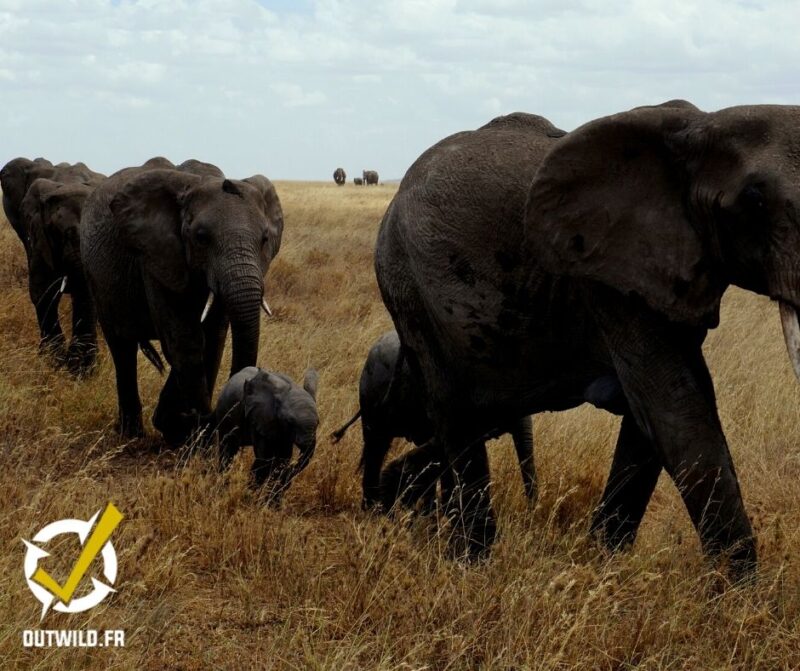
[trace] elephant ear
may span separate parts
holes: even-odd
[[[319,375],[315,369],[310,368],[304,373],[303,388],[316,402],[316,397],[318,386]]]
[[[201,180],[197,176],[172,170],[151,169],[139,172],[122,183],[112,198],[110,206],[115,222],[130,249],[139,256],[144,271],[165,287],[175,292],[183,291],[187,287],[189,279],[189,271],[182,235],[182,202],[190,188]]]
[[[253,186],[258,195],[259,205],[267,219],[268,256],[270,260],[276,256],[280,248],[283,228],[283,217],[281,205],[276,191],[271,181],[264,176],[259,174],[247,178],[242,181]]]
[[[27,231],[30,244],[33,254],[38,256],[51,268],[55,268],[55,257],[51,237],[46,229],[47,223],[45,216],[45,200],[48,194],[58,188],[59,184],[46,179],[37,179],[31,185],[22,201],[20,208],[21,217]]]
[[[692,222],[686,209],[688,185],[687,168],[703,145],[700,130],[705,114],[688,104],[672,101],[661,106],[640,108],[588,123],[562,138],[545,158],[533,180],[526,205],[525,224],[528,250],[548,272],[596,281],[628,295],[639,295],[651,308],[666,315],[671,321],[710,325],[718,323],[719,302],[726,285],[714,262],[716,246],[715,231]]]

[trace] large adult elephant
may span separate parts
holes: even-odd
[[[179,443],[187,437],[197,416],[207,415],[229,324],[232,331],[233,352],[231,373],[256,364],[261,306],[268,310],[264,295],[264,275],[280,246],[283,224],[281,206],[272,183],[260,174],[243,180],[228,180],[200,164],[183,165],[182,169],[132,168],[111,176],[87,199],[82,220],[81,251],[98,318],[115,363],[119,409],[119,430],[126,436],[141,435],[143,430],[136,368],[137,350],[140,346],[151,361],[159,361],[148,340],[157,339],[171,368],[152,421],[170,443]]]
[[[50,352],[74,374],[84,374],[92,368],[96,357],[96,322],[94,308],[85,279],[80,251],[80,216],[86,199],[94,187],[81,183],[61,183],[39,177],[28,189],[20,208],[20,220],[28,235],[29,267],[29,294],[35,310],[39,326],[41,350]],[[72,324],[71,341],[68,347],[59,321],[58,308],[63,293],[70,294],[72,306]]]
[[[362,180],[364,185],[378,185],[379,181],[379,176],[377,171],[373,170],[363,170],[362,173]]]
[[[62,163],[54,166],[51,162],[43,158],[30,159],[19,157],[10,161],[0,169],[0,186],[3,192],[3,206],[6,217],[25,247],[26,254],[30,257],[29,232],[21,215],[22,202],[29,188],[36,179],[45,178],[61,183],[79,183],[94,186],[104,179],[104,175],[92,171],[83,163],[70,164]]]
[[[343,186],[346,182],[346,173],[342,167],[337,167],[333,174],[333,178],[335,182],[338,186]]]
[[[460,533],[473,555],[487,551],[495,536],[486,454],[478,437],[501,418],[572,407],[582,401],[586,389],[611,376],[627,401],[609,479],[592,525],[612,549],[632,542],[662,467],[677,484],[707,553],[727,553],[740,573],[755,568],[755,543],[717,411],[713,384],[700,348],[708,329],[718,325],[720,297],[730,283],[778,300],[795,372],[800,371],[797,264],[800,260],[800,153],[800,108],[784,106],[737,107],[706,114],[680,100],[598,119],[564,136],[542,118],[519,114],[499,118],[478,130],[450,136],[424,153],[408,171],[381,224],[375,259],[380,291],[397,327],[409,362],[425,380],[428,406],[438,440],[444,445],[464,488]]]

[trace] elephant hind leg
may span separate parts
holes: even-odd
[[[90,373],[94,368],[96,362],[97,348],[96,320],[93,303],[84,282],[71,279],[72,291],[72,338],[67,353],[67,364],[71,373],[77,376],[82,376]]]
[[[388,464],[381,474],[380,483],[381,501],[386,512],[392,510],[398,502],[405,507],[413,507],[421,500],[435,492],[436,485],[444,469],[448,467],[435,441],[431,440],[421,446],[413,448]]]
[[[381,471],[385,459],[392,445],[392,438],[387,431],[374,428],[362,419],[363,452],[360,465],[363,471],[362,478],[362,508],[365,510],[381,505]]]

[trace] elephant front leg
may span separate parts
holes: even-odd
[[[40,352],[52,352],[58,357],[63,356],[65,340],[59,320],[58,309],[61,294],[60,289],[62,278],[54,274],[52,270],[41,262],[33,259],[29,271],[29,295],[35,309],[40,332]]]
[[[205,343],[204,348],[205,376],[209,393],[213,392],[220,367],[226,339],[229,328],[229,320],[224,312],[221,301],[216,301],[212,307],[203,325]]]
[[[678,488],[706,553],[713,556],[724,555],[730,559],[734,575],[738,577],[754,571],[756,563],[756,550],[751,526],[745,511],[736,474],[717,413],[710,376],[702,356],[701,345],[704,332],[677,326],[629,301],[617,296],[607,301],[590,301],[638,427],[654,446],[661,461]],[[647,479],[654,477],[655,463],[643,469],[645,480],[639,486],[644,493],[652,490]]]
[[[536,503],[538,493],[537,478],[533,450],[533,424],[530,416],[525,416],[513,425],[511,432],[517,456],[526,497],[531,505]]]
[[[170,445],[179,445],[185,442],[198,427],[199,419],[210,414],[210,395],[206,377],[204,333],[184,295],[169,295],[148,285],[148,300],[152,317],[166,358],[170,365],[170,373],[161,393],[153,417],[153,423]]]
[[[292,470],[290,465],[293,448],[292,439],[284,438],[277,438],[273,436],[271,440],[261,436],[257,436],[253,441],[254,459],[251,470],[251,477],[254,487],[263,491],[268,503],[278,503],[289,486]]]
[[[611,550],[623,549],[634,542],[640,524],[662,468],[662,462],[652,443],[639,428],[633,416],[627,413],[623,418],[610,472],[604,493],[592,520],[591,531]]]
[[[469,559],[482,559],[490,553],[496,534],[496,517],[491,504],[490,476],[486,445],[482,439],[469,443],[464,449],[464,440],[444,440],[455,480],[455,487],[450,499],[451,518],[453,526],[453,538],[452,547],[457,556],[464,556]]]
[[[202,366],[188,369],[173,365],[159,397],[159,401],[153,415],[153,425],[170,445],[177,446],[185,443],[199,426],[200,419],[209,414],[210,404],[206,389],[205,374]]]
[[[123,437],[130,438],[140,437],[144,435],[142,416],[142,407],[138,391],[137,370],[137,364],[138,344],[134,341],[123,340],[106,336],[115,367],[116,383],[118,399],[119,415],[117,430]]]

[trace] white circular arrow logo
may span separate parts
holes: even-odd
[[[89,520],[65,519],[48,524],[33,537],[32,541],[22,540],[26,547],[24,563],[24,573],[29,589],[42,604],[41,620],[51,607],[57,612],[72,613],[83,612],[97,605],[111,593],[115,591],[112,587],[117,577],[117,556],[109,537],[123,516],[110,502],[103,511],[98,510]],[[75,533],[81,542],[81,552],[66,582],[62,585],[51,578],[39,565],[41,559],[51,554],[34,543],[48,543],[59,535]],[[93,590],[78,599],[72,597],[93,560],[99,555],[104,562],[102,573],[107,583],[91,578]]]

